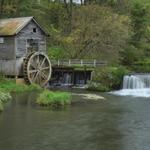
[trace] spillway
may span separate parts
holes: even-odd
[[[122,89],[118,91],[112,92],[111,93],[118,95],[127,96],[132,95],[130,96],[143,97],[150,97],[150,74],[137,74],[133,75],[128,75],[124,76],[123,81],[123,85]]]

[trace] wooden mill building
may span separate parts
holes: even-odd
[[[82,60],[56,61],[50,61],[46,54],[46,39],[48,35],[35,19],[34,17],[20,17],[22,18],[17,18],[1,19],[0,22],[0,72],[7,76],[18,77],[23,78],[26,82],[31,84],[34,83],[39,84],[43,86],[51,79],[50,83],[59,84],[86,84],[86,81],[91,79],[91,73],[94,67],[101,65],[106,65],[102,62],[97,62],[96,60],[88,61]],[[76,70],[77,66],[79,67],[79,70]],[[52,78],[50,77],[52,73]],[[53,73],[52,71],[53,68]],[[51,63],[52,62],[52,66]]]
[[[24,57],[28,54],[35,51],[46,53],[46,40],[47,34],[37,22],[34,17],[20,17],[22,18],[18,18],[2,19],[0,21],[0,72],[4,73],[5,75],[14,76],[21,76],[23,75],[22,66]]]

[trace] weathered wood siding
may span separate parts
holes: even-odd
[[[10,60],[15,58],[15,38],[13,37],[1,37],[4,39],[4,43],[0,43],[0,60]]]
[[[4,43],[0,43],[0,72],[4,73],[6,75],[14,75],[12,76],[19,75],[23,76],[23,61],[24,55],[25,57],[27,53],[28,43],[27,41],[32,39],[38,41],[37,51],[43,52],[46,53],[46,36],[45,34],[36,23],[33,20],[28,24],[15,36],[5,37],[1,37],[4,38]],[[36,28],[36,32],[32,31]]]
[[[24,58],[23,57],[15,60],[0,60],[0,73],[4,73],[5,75],[16,76],[23,76],[23,60]]]
[[[20,39],[22,38],[18,39],[20,38],[15,38],[15,41],[16,45],[15,43],[16,47],[16,52],[15,50],[16,54],[16,57],[19,58],[20,58],[26,55],[26,39]]]
[[[0,60],[0,73],[2,73],[6,75],[10,75],[15,76],[16,74],[16,68],[15,64],[16,66],[16,61],[14,60]]]
[[[38,40],[38,51],[44,52],[45,54],[46,50],[46,37],[42,30],[39,27],[34,21],[31,21],[28,25],[24,27],[25,28],[21,30],[16,37],[16,57],[18,58],[26,55],[27,53],[27,40],[29,39]],[[33,29],[36,28],[36,32],[33,32]]]
[[[23,64],[24,58],[22,57],[18,59],[16,59],[16,75],[19,76],[23,76]]]

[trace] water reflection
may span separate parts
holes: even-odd
[[[150,145],[150,121],[149,117],[150,111],[150,102],[146,99],[140,99],[128,97],[121,97],[109,95],[103,95],[106,100],[101,100],[97,101],[87,100],[83,99],[81,95],[73,95],[73,102],[72,106],[65,110],[57,111],[51,111],[48,109],[43,109],[39,108],[33,103],[36,98],[36,93],[26,93],[21,95],[14,95],[14,99],[8,103],[6,107],[4,112],[0,116],[0,149],[5,150],[74,150],[142,150],[147,150]]]

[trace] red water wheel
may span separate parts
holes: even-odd
[[[30,84],[34,84],[34,83],[39,85],[42,86],[43,86],[50,80],[52,68],[51,70],[51,63],[48,57],[43,53],[39,52],[35,52],[30,54],[25,58],[24,62],[23,67],[24,78],[26,82]]]

